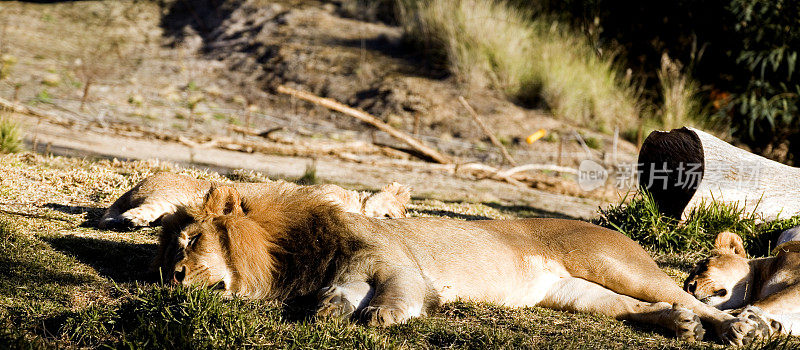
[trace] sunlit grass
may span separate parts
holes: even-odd
[[[527,104],[543,102],[556,117],[602,130],[609,130],[613,126],[631,127],[637,125],[640,109],[633,89],[620,74],[612,54],[599,54],[583,35],[574,33],[568,26],[496,0],[399,0],[400,8],[399,19],[410,37],[424,42],[428,46],[443,52],[450,70],[463,81],[471,85],[496,87],[506,93],[510,98]]]
[[[595,223],[624,233],[649,250],[660,253],[666,253],[707,251],[713,247],[714,238],[722,231],[730,231],[741,235],[745,242],[745,247],[751,256],[766,256],[774,246],[770,246],[782,231],[800,225],[800,216],[789,217],[765,222],[757,214],[745,212],[743,207],[715,202],[703,203],[693,210],[685,223],[663,215],[658,211],[656,203],[648,193],[639,193],[629,201],[623,201],[600,211],[600,218],[596,219]]]

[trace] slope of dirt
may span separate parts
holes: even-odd
[[[522,142],[526,136],[541,128],[571,136],[573,128],[552,118],[543,111],[522,108],[511,103],[494,91],[466,87],[440,67],[431,66],[431,60],[404,39],[401,28],[341,17],[338,5],[305,0],[281,1],[226,1],[220,10],[218,1],[173,2],[162,22],[165,27],[165,36],[173,45],[222,62],[230,68],[228,78],[254,98],[268,99],[267,114],[280,115],[293,114],[302,119],[330,118],[337,127],[367,132],[372,130],[351,118],[332,115],[328,112],[303,103],[291,103],[288,111],[285,97],[271,94],[277,86],[283,84],[309,91],[365,110],[396,127],[418,135],[448,152],[473,159],[499,161],[499,155],[485,150],[486,137],[474,123],[456,98],[465,96],[478,112],[521,160],[542,162],[556,160],[557,144],[541,142],[532,147]],[[610,139],[606,136],[582,130],[583,134],[603,140],[610,147]],[[627,143],[622,141],[617,151],[628,154],[636,151]],[[395,141],[383,137],[380,141],[390,143]],[[567,147],[577,151],[575,143]]]
[[[173,141],[183,138],[212,140],[221,137],[256,142],[254,138],[233,134],[228,126],[248,126],[260,130],[283,127],[282,135],[311,145],[358,141],[405,147],[381,132],[345,116],[275,93],[273,87],[282,84],[304,89],[366,110],[401,130],[418,135],[427,143],[460,158],[460,162],[479,161],[500,165],[502,158],[455,99],[464,95],[521,163],[540,163],[576,166],[582,159],[609,160],[613,154],[612,139],[558,122],[539,110],[525,109],[510,103],[493,91],[467,89],[429,62],[402,38],[401,29],[386,24],[361,21],[341,16],[338,5],[307,0],[279,1],[169,1],[161,8],[156,2],[134,1],[63,2],[43,4],[4,1],[1,14],[0,51],[17,59],[8,78],[0,82],[0,96],[57,115],[59,123],[20,115],[29,147],[38,152],[131,159],[161,159],[215,169],[247,168],[260,170],[274,177],[300,177],[312,160],[308,158],[268,156],[186,146]],[[571,198],[486,180],[474,181],[453,178],[446,173],[413,166],[382,165],[381,159],[365,162],[315,155],[318,179],[363,188],[375,188],[392,179],[413,184],[416,194],[447,200],[499,201],[507,205],[529,205],[547,215],[551,212],[572,217],[589,217],[601,201]],[[615,200],[614,191],[600,195],[583,193],[572,178],[556,174],[532,173],[539,180],[536,188],[561,194]],[[541,127],[556,135],[529,145],[519,140]],[[634,159],[634,148],[621,140],[617,146],[618,159]],[[579,133],[594,140],[592,149],[584,148],[570,136]],[[82,102],[87,81],[86,70],[94,74],[87,98]],[[153,134],[169,135],[171,142],[147,138]],[[112,48],[99,44],[97,40],[115,43]]]

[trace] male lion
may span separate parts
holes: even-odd
[[[466,221],[444,218],[412,218],[381,220],[345,212],[325,198],[305,189],[294,191],[273,191],[243,202],[235,188],[220,185],[211,189],[202,205],[186,209],[190,222],[180,226],[179,244],[182,249],[174,271],[174,281],[187,285],[214,286],[233,296],[282,300],[316,296],[318,301],[317,316],[347,318],[357,315],[370,325],[386,326],[423,315],[440,303],[461,300],[488,302],[515,307],[542,306],[556,309],[597,313],[614,317],[659,325],[675,331],[682,340],[700,340],[705,332],[700,320],[709,323],[725,343],[746,344],[762,331],[757,322],[732,316],[702,303],[683,291],[664,273],[638,244],[620,233],[584,222],[558,219],[531,219]]]
[[[164,216],[175,212],[178,206],[188,206],[200,203],[212,185],[211,181],[196,179],[188,176],[165,172],[161,172],[146,178],[119,198],[109,207],[100,220],[98,227],[105,229],[129,229],[153,224]],[[396,218],[405,216],[406,206],[410,200],[410,188],[395,182],[386,186],[376,193],[350,191],[335,185],[317,185],[311,186],[315,191],[326,194],[328,198],[342,206],[345,211],[364,214],[368,216]],[[300,186],[279,181],[266,183],[234,183],[229,185],[236,188],[245,198],[258,195],[279,188],[293,187],[300,188]]]
[[[787,241],[779,245],[773,252],[776,256],[756,259],[747,259],[741,237],[731,232],[721,232],[715,240],[715,250],[710,258],[700,261],[685,281],[684,289],[706,304],[725,310],[745,308],[732,312],[766,323],[770,328],[770,332],[796,335],[800,335],[800,241]]]

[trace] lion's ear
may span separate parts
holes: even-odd
[[[720,253],[735,254],[746,258],[746,253],[743,245],[743,241],[741,237],[733,232],[725,231],[718,234],[715,240],[715,247]]]
[[[385,192],[390,194],[394,196],[402,205],[406,205],[410,200],[410,193],[411,189],[409,186],[401,184],[397,182],[393,182],[385,186],[381,190],[381,192]]]
[[[205,199],[203,210],[206,214],[217,216],[228,215],[234,215],[243,214],[240,196],[234,187],[217,185],[212,185]]]

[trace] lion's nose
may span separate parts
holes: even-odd
[[[177,270],[174,272],[174,276],[173,281],[176,283],[181,283],[185,277],[186,273],[186,267],[184,266],[179,270]]]
[[[691,281],[687,286],[687,292],[694,294],[696,290],[697,284],[697,282],[695,281]]]

